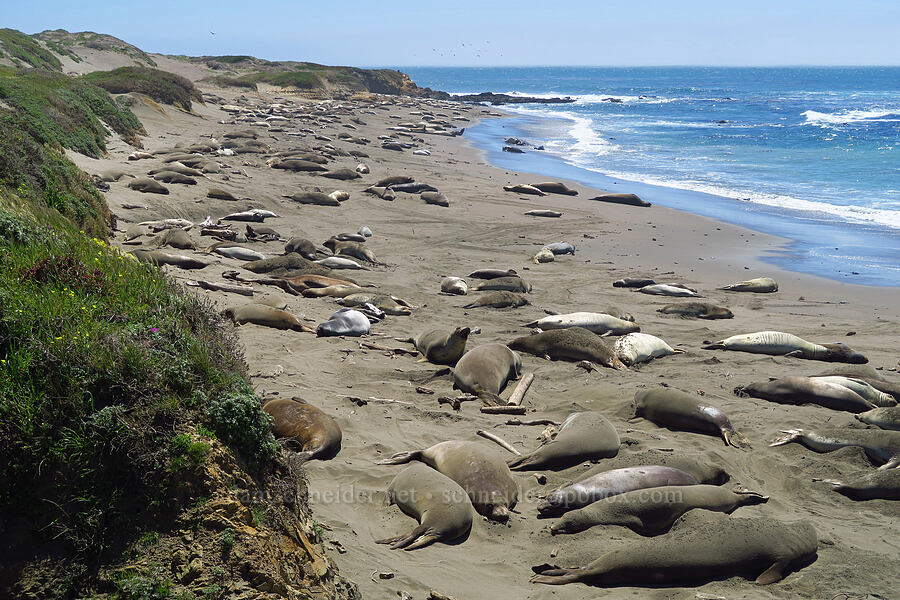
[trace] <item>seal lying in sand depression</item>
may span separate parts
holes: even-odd
[[[819,376],[843,376],[862,380],[876,389],[882,392],[889,394],[900,402],[900,384],[884,378],[882,374],[870,365],[836,365]]]
[[[652,390],[636,392],[634,399],[635,417],[643,417],[661,426],[721,435],[727,445],[738,447],[749,444],[748,440],[735,429],[727,415],[721,410],[700,400],[693,395],[671,388],[657,388]]]
[[[598,525],[617,525],[627,527],[641,535],[648,536],[658,535],[668,530],[678,518],[693,509],[730,513],[742,506],[767,502],[768,497],[745,489],[739,486],[733,489],[712,485],[687,485],[683,486],[669,486],[635,490],[601,500],[579,509],[566,513],[561,520],[551,525],[551,534],[577,533]]]
[[[468,291],[468,285],[464,279],[457,277],[448,276],[443,278],[441,282],[441,292],[448,294],[459,295],[466,295]]]
[[[661,339],[649,334],[636,332],[627,334],[615,342],[614,349],[616,355],[622,363],[628,366],[666,356],[683,353],[685,350],[674,349]]]
[[[684,318],[717,319],[729,319],[734,317],[732,311],[725,307],[717,306],[709,303],[699,302],[688,302],[677,304],[671,304],[656,310],[663,314],[671,314],[680,316]]]
[[[800,376],[790,376],[763,382],[756,382],[743,386],[739,386],[734,389],[735,394],[754,397],[785,404],[815,404],[831,409],[858,413],[868,411],[876,406],[848,388],[833,383]]]
[[[341,448],[342,432],[336,421],[319,409],[298,396],[290,399],[277,399],[266,402],[263,406],[263,410],[273,417],[272,429],[276,438],[285,438],[299,445],[301,449],[300,456],[309,459],[328,460],[337,455]]]
[[[774,279],[767,277],[761,277],[727,285],[718,289],[723,290],[739,292],[770,293],[778,292],[778,284]]]
[[[391,544],[391,549],[413,550],[427,546],[437,541],[454,541],[468,534],[471,530],[474,508],[465,490],[456,482],[434,469],[421,463],[415,463],[410,465],[393,478],[388,488],[388,500],[390,504],[395,504],[406,514],[418,520],[420,524],[409,533],[386,539],[375,541],[380,544]]]
[[[521,374],[522,365],[520,356],[507,347],[501,344],[487,344],[477,347],[465,353],[458,361],[453,371],[453,388],[464,392],[481,396],[485,394],[497,401],[500,393],[505,387],[508,381],[518,379]]]
[[[512,349],[525,352],[551,360],[581,361],[585,360],[619,370],[627,370],[626,366],[616,357],[614,349],[595,334],[580,327],[569,328],[547,331],[533,335],[516,338],[506,345]]]
[[[209,265],[204,262],[186,255],[170,253],[159,250],[151,250],[135,249],[130,253],[140,261],[150,263],[156,265],[169,265],[178,267],[184,269],[202,269]]]
[[[532,289],[532,284],[517,276],[511,276],[507,277],[501,277],[492,279],[479,283],[472,287],[472,291],[503,291],[519,293],[529,293]]]
[[[530,304],[528,300],[523,296],[516,293],[505,291],[492,291],[479,297],[461,308],[491,307],[492,308],[515,308]]]
[[[611,551],[585,566],[578,568],[551,568],[532,578],[531,582],[557,585],[578,582],[601,586],[634,585],[638,586],[695,583],[750,573],[757,574],[756,583],[764,585],[781,581],[792,567],[799,566],[816,555],[818,544],[816,531],[808,521],[786,523],[766,517],[752,518],[735,518],[725,515],[705,512],[686,516],[673,527],[669,534],[654,539],[637,541]]]
[[[833,485],[835,491],[845,495],[855,500],[870,500],[875,499],[900,500],[900,469],[890,469],[883,471],[878,471],[864,475],[853,477],[845,481],[830,479],[817,479],[813,481],[821,481]]]
[[[477,442],[453,440],[439,443],[423,450],[402,452],[377,463],[383,465],[404,464],[414,460],[421,461],[445,475],[457,483],[466,491],[476,511],[492,520],[504,522],[509,519],[509,510],[517,504],[518,487],[502,457],[493,448]]]
[[[153,193],[166,195],[170,194],[168,188],[157,181],[144,177],[131,180],[127,185],[128,188],[144,193]]]
[[[315,331],[318,337],[322,337],[348,335],[357,337],[369,333],[371,325],[369,318],[361,312],[350,308],[342,308],[330,316],[328,320],[318,325]]]
[[[880,407],[855,415],[856,419],[867,424],[876,426],[882,429],[900,431],[900,406],[893,406],[891,407]]]
[[[599,412],[578,412],[570,414],[560,427],[554,439],[544,444],[529,454],[511,459],[508,463],[511,470],[564,469],[580,462],[616,456],[620,446],[619,436],[610,422]]]
[[[831,362],[844,362],[858,364],[868,363],[868,358],[854,351],[848,346],[842,343],[828,344],[814,344],[792,334],[775,331],[762,331],[760,332],[737,335],[703,346],[702,349],[719,349],[739,351],[761,354],[786,356]]]
[[[634,290],[645,294],[675,297],[702,297],[699,293],[688,288],[672,284],[652,284]]]
[[[850,389],[876,406],[883,407],[891,407],[897,405],[897,400],[891,395],[877,389],[868,383],[860,379],[841,376],[814,376],[812,379],[838,385]]]
[[[783,435],[774,439],[770,446],[779,446],[796,441],[817,452],[824,453],[835,451],[841,448],[854,446],[863,448],[869,458],[882,466],[878,468],[882,470],[900,467],[900,431],[864,429],[848,429],[822,428],[817,431],[798,429],[782,430]]]
[[[287,329],[305,332],[315,332],[312,328],[304,324],[294,315],[284,310],[277,309],[263,304],[251,303],[238,307],[226,308],[222,314],[230,319],[236,324],[240,325],[250,323],[280,329]]]
[[[437,364],[455,366],[464,354],[468,337],[472,331],[469,327],[458,327],[451,333],[441,330],[433,330],[422,333],[414,339],[414,345],[423,357],[419,362],[427,361]]]
[[[545,330],[563,329],[571,327],[580,327],[599,335],[622,335],[640,331],[640,327],[633,322],[621,319],[605,313],[578,312],[574,313],[547,316],[529,323],[524,327],[535,327]]]

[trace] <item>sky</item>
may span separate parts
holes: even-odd
[[[375,66],[493,66],[582,65],[615,66],[678,65],[762,66],[787,65],[900,65],[900,0],[755,0],[747,3],[730,0],[558,0],[499,2],[460,0],[327,0],[209,1],[195,0],[102,0],[0,0],[0,25],[29,33],[61,28],[70,31],[92,31],[113,35],[148,52],[192,55],[247,54],[271,60],[302,60],[334,65]]]

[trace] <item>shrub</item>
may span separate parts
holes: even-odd
[[[93,72],[85,75],[81,78],[98,86],[113,94],[121,94],[135,92],[144,94],[158,102],[175,105],[188,111],[192,111],[192,101],[203,103],[202,95],[189,79],[176,74],[152,68],[136,66],[132,67],[121,67],[111,71],[103,71]]]
[[[226,395],[216,400],[211,401],[205,413],[210,426],[220,440],[239,452],[251,462],[256,462],[276,456],[279,448],[270,430],[272,419],[268,414],[262,411],[259,400],[248,388],[242,391]]]

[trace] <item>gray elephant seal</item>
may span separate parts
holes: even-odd
[[[170,246],[179,249],[196,249],[196,246],[185,230],[178,228],[168,229],[153,238],[148,244],[157,247]]]
[[[506,464],[496,450],[481,443],[464,441],[444,441],[423,450],[402,452],[378,463],[387,465],[404,464],[414,460],[423,462],[453,480],[466,491],[476,511],[492,520],[504,522],[509,519],[509,510],[517,504],[518,487]]]
[[[517,272],[512,269],[503,270],[497,269],[480,269],[469,274],[468,277],[480,279],[485,279],[489,280],[504,277],[510,277],[517,276]]]
[[[528,185],[520,184],[516,184],[518,185],[503,186],[503,191],[525,194],[541,196],[545,196],[546,194],[538,188]]]
[[[521,358],[514,352],[502,344],[486,344],[468,351],[459,359],[453,371],[454,389],[459,389],[464,392],[481,396],[485,394],[495,400],[499,399],[499,394],[510,380],[518,379],[521,373]]]
[[[375,264],[381,264],[372,250],[366,247],[365,243],[353,241],[342,241],[335,238],[331,238],[322,244],[332,251],[335,256],[340,255],[349,256]]]
[[[340,206],[341,204],[339,200],[325,193],[312,191],[308,192],[299,192],[289,195],[282,196],[301,204],[324,206]]]
[[[671,284],[651,284],[635,290],[641,293],[653,295],[676,297],[703,297],[698,293],[691,289],[677,285]]]
[[[444,277],[441,282],[441,291],[448,294],[461,295],[466,295],[468,291],[468,285],[464,279],[457,277]]]
[[[649,361],[658,358],[685,352],[682,350],[674,349],[661,339],[646,333],[634,332],[623,336],[615,342],[614,349],[617,357],[627,366]]]
[[[501,277],[488,280],[471,287],[473,291],[503,291],[519,293],[529,293],[532,289],[532,284],[517,276],[510,276],[508,277]]]
[[[653,539],[635,541],[624,548],[611,551],[584,567],[546,570],[532,578],[532,582],[556,585],[579,582],[606,587],[622,585],[658,585],[696,583],[750,573],[757,574],[756,583],[765,585],[781,581],[793,566],[802,564],[817,553],[818,541],[816,531],[808,521],[785,523],[767,517],[753,518],[738,518],[712,513],[699,513],[687,517],[676,524],[668,535]]]
[[[409,316],[411,313],[410,305],[398,298],[386,294],[365,292],[361,290],[357,290],[336,300],[337,303],[348,307],[358,307],[367,304],[372,304],[387,314],[395,316]]]
[[[328,320],[318,325],[315,331],[318,337],[338,336],[345,335],[356,337],[369,333],[371,325],[369,318],[361,312],[350,308],[342,308],[332,314]]]
[[[414,182],[414,178],[406,176],[390,176],[377,181],[374,185],[374,187],[387,187],[392,185],[410,183]]]
[[[718,289],[723,290],[739,292],[770,293],[778,292],[778,284],[774,279],[767,277],[761,277],[727,285]]]
[[[197,185],[197,180],[189,176],[179,173],[171,171],[160,171],[153,176],[153,180],[161,181],[165,183],[170,183],[190,185]]]
[[[867,424],[876,426],[882,429],[900,431],[900,406],[894,406],[892,407],[879,407],[855,415],[856,419]]]
[[[448,333],[442,330],[433,330],[422,333],[415,339],[414,344],[423,357],[420,362],[424,361],[451,366],[456,365],[465,352],[466,342],[472,330],[468,327],[458,327],[452,332]]]
[[[142,177],[131,180],[127,185],[128,188],[144,193],[154,193],[166,195],[169,194],[169,190],[159,182],[152,179]]]
[[[450,202],[446,195],[437,191],[425,191],[421,193],[420,197],[426,204],[435,205],[443,207],[450,207]]]
[[[230,201],[236,201],[240,199],[230,192],[226,190],[220,188],[214,187],[208,188],[207,197],[209,198],[225,200]]]
[[[136,249],[131,252],[139,261],[150,263],[156,265],[169,265],[178,267],[184,269],[200,269],[205,268],[209,264],[185,255],[171,253],[160,250],[149,250]]]
[[[586,360],[608,367],[620,370],[627,370],[626,366],[617,358],[613,349],[597,335],[580,327],[573,327],[564,329],[552,330],[529,336],[519,337],[507,344],[510,348],[553,360],[581,361]]]
[[[202,177],[204,173],[200,170],[188,167],[178,162],[167,163],[166,166],[161,168],[152,170],[148,172],[148,175],[155,175],[164,172],[172,172],[189,176],[197,176]]]
[[[814,344],[792,334],[775,331],[763,331],[754,333],[737,335],[724,339],[702,347],[704,349],[721,349],[771,355],[777,355],[832,362],[845,362],[857,364],[867,363],[868,359],[861,354],[854,351],[848,346],[842,343],[830,344]]]
[[[595,412],[579,412],[570,414],[561,426],[555,438],[532,452],[508,461],[511,470],[563,469],[585,461],[614,457],[618,453],[620,445],[619,437],[614,427],[602,414]]]
[[[769,497],[738,487],[732,490],[712,485],[689,485],[685,486],[668,486],[631,491],[595,502],[585,507],[569,512],[551,526],[551,534],[576,533],[586,530],[596,525],[618,525],[630,528],[640,535],[653,536],[667,531],[679,517],[691,510],[700,509],[729,514],[741,506],[766,502]]]
[[[438,541],[453,541],[467,535],[471,529],[473,518],[473,509],[472,504],[465,490],[456,482],[434,469],[421,463],[412,463],[393,478],[387,490],[389,503],[397,505],[403,513],[416,519],[420,524],[409,533],[386,539],[375,541],[380,544],[391,544],[391,549],[413,550],[424,547]]]
[[[505,291],[492,291],[479,297],[461,308],[491,307],[492,308],[514,308],[530,304],[524,296],[516,293]]]
[[[283,251],[287,254],[292,253],[296,253],[311,261],[318,258],[315,245],[313,242],[307,239],[298,237],[293,237],[288,240]]]
[[[657,284],[653,279],[634,277],[627,277],[613,282],[613,287],[640,288]]]
[[[813,378],[797,376],[791,376],[763,382],[755,382],[745,386],[739,386],[733,391],[739,395],[745,395],[785,404],[815,404],[831,409],[859,413],[871,410],[876,407],[870,402],[851,390],[842,386]]]
[[[636,392],[634,400],[635,417],[643,417],[661,426],[720,435],[727,445],[736,446],[749,445],[749,441],[741,434],[736,431],[730,420],[724,412],[716,407],[701,401],[693,395],[671,388],[657,388],[652,390]]]
[[[858,378],[850,378],[842,376],[818,376],[812,378],[818,381],[822,381],[839,385],[855,392],[873,404],[880,407],[889,407],[897,405],[897,400],[891,395],[877,389],[868,383]]]
[[[667,486],[677,486],[696,485],[700,483],[694,476],[677,468],[655,465],[620,468],[602,472],[551,492],[538,503],[538,512],[544,516],[552,516],[583,507],[608,497],[622,494],[630,491]]]
[[[651,203],[644,200],[634,194],[620,193],[608,193],[590,198],[590,200],[604,202],[642,207],[650,207]]]
[[[362,176],[353,169],[345,168],[341,168],[319,173],[322,177],[341,180],[348,180],[357,179]]]
[[[790,443],[795,441],[817,452],[824,453],[831,452],[844,447],[858,447],[863,448],[869,458],[881,465],[879,469],[884,470],[900,467],[900,432],[876,429],[849,429],[821,428],[817,431],[798,429],[782,430],[783,435],[774,439],[770,446],[778,446]]]
[[[813,480],[828,483],[834,486],[833,490],[856,500],[870,500],[875,499],[900,500],[900,469],[890,469],[885,471],[878,471],[860,476],[853,477],[845,481],[830,479]]]
[[[622,335],[640,331],[640,327],[633,322],[605,313],[578,312],[558,315],[552,315],[530,322],[524,326],[529,327],[536,327],[544,330],[563,329],[571,327],[580,327],[597,334]]]
[[[717,319],[729,319],[734,317],[732,311],[727,308],[703,302],[686,302],[688,303],[671,304],[656,310],[663,314],[671,314],[680,316],[684,318]]]
[[[867,383],[879,391],[889,394],[900,402],[900,385],[883,377],[880,372],[870,365],[842,365],[840,366],[834,366],[820,376],[829,376],[833,375],[849,377],[859,379]]]
[[[304,324],[294,315],[286,311],[261,304],[252,303],[239,307],[232,307],[224,310],[223,315],[231,319],[235,324],[240,325],[247,323],[287,330],[292,330],[304,332],[314,332],[312,328]]]
[[[547,244],[543,247],[551,252],[554,256],[570,254],[575,256],[575,246],[569,242],[554,242]]]
[[[263,254],[254,250],[235,245],[230,247],[230,245],[216,248],[214,252],[224,257],[246,261],[255,260],[260,260],[266,258]]]
[[[554,218],[558,218],[562,216],[562,213],[558,211],[537,209],[535,210],[530,210],[524,213],[524,215],[529,216],[541,217]]]
[[[342,432],[336,421],[319,409],[298,397],[290,399],[277,399],[266,402],[263,406],[263,410],[274,418],[272,429],[277,438],[285,438],[299,445],[301,449],[300,455],[308,459],[328,460],[337,455],[341,448]]]
[[[529,185],[544,192],[549,193],[567,195],[573,196],[578,195],[578,191],[568,188],[564,183],[558,182],[537,182]]]

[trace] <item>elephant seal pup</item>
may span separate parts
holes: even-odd
[[[257,274],[289,271],[294,276],[303,274],[324,275],[331,276],[331,269],[304,258],[298,254],[291,253],[286,255],[273,257],[260,260],[252,261],[245,263],[242,268]]]
[[[573,196],[578,195],[578,191],[568,188],[564,183],[558,182],[539,182],[537,183],[529,184],[533,187],[538,189],[543,192],[548,193],[567,195]]]
[[[192,185],[197,185],[197,180],[189,176],[175,172],[166,170],[156,173],[153,177],[154,180],[161,181],[165,183],[170,183]]]
[[[332,170],[318,173],[323,177],[341,180],[349,180],[361,178],[361,175],[353,169],[345,168],[340,168]]]
[[[890,407],[879,407],[855,415],[856,419],[867,424],[876,426],[882,429],[889,430],[900,431],[900,406],[894,406]]]
[[[834,486],[833,490],[856,500],[868,500],[875,499],[900,500],[900,469],[892,469],[884,471],[878,471],[864,475],[855,477],[845,482],[832,479],[813,480],[828,483]]]
[[[276,438],[285,438],[299,445],[301,449],[300,455],[307,459],[328,460],[337,455],[341,448],[342,432],[336,421],[321,410],[298,397],[288,399],[277,399],[266,402],[263,406],[263,410],[273,417],[272,429]]]
[[[691,485],[687,486],[668,486],[631,491],[595,502],[585,507],[567,513],[557,522],[551,526],[551,534],[576,533],[586,530],[596,525],[618,525],[627,527],[644,536],[654,536],[669,530],[675,521],[690,510],[701,509],[729,514],[741,506],[767,502],[769,497],[738,487],[732,490],[720,486],[708,485]]]
[[[745,386],[739,386],[733,391],[739,395],[750,396],[784,404],[815,404],[831,409],[859,413],[871,410],[876,407],[852,390],[836,384],[800,376],[791,376],[763,382],[755,382]]]
[[[361,265],[355,261],[350,259],[336,256],[330,256],[323,259],[318,259],[313,262],[331,269],[342,269],[365,270],[370,270],[369,268]]]
[[[420,194],[420,198],[427,204],[440,206],[443,207],[450,207],[450,202],[446,195],[440,192],[434,191],[425,191]]]
[[[179,249],[196,249],[196,246],[184,229],[177,228],[168,229],[153,238],[148,244],[157,247],[170,246]]]
[[[468,285],[464,279],[457,277],[444,277],[441,282],[441,292],[448,294],[459,295],[466,295],[468,291]]]
[[[517,504],[518,487],[502,457],[492,448],[481,443],[475,442],[452,440],[439,443],[423,450],[402,452],[378,463],[384,465],[404,464],[416,460],[423,462],[453,480],[465,490],[478,513],[492,520],[503,522],[509,520],[509,510]]]
[[[261,260],[265,259],[265,255],[257,251],[239,246],[224,246],[214,249],[215,253],[228,258],[237,259],[245,261]]]
[[[128,188],[144,193],[153,193],[166,195],[169,194],[169,190],[159,182],[152,179],[141,177],[143,178],[135,178],[127,184]]]
[[[881,391],[861,379],[851,378],[840,376],[819,376],[812,378],[818,381],[822,381],[839,385],[855,392],[873,404],[880,407],[891,407],[897,405],[897,400],[889,394]]]
[[[727,285],[718,289],[723,290],[739,292],[772,293],[778,291],[778,284],[774,279],[767,277],[760,277]]]
[[[651,203],[644,200],[634,194],[620,193],[608,193],[590,198],[590,200],[604,202],[642,207],[650,207]]]
[[[358,286],[346,284],[337,284],[332,286],[320,287],[309,287],[301,291],[301,295],[305,297],[325,297],[342,298],[359,292],[363,290]]]
[[[536,209],[537,210],[530,210],[524,213],[524,215],[529,216],[555,218],[561,217],[563,213],[557,211]]]
[[[555,255],[563,255],[568,254],[575,255],[576,250],[573,244],[569,242],[553,242],[548,244],[543,247],[549,250]]]
[[[456,365],[465,352],[466,342],[472,330],[468,327],[458,327],[452,332],[448,333],[441,330],[433,330],[424,332],[414,339],[414,345],[423,357],[419,362],[427,361],[432,363],[452,366]]]
[[[581,582],[604,587],[621,585],[654,586],[705,582],[749,573],[758,574],[755,583],[765,585],[781,581],[792,566],[803,564],[817,553],[818,541],[816,531],[808,521],[782,522],[767,517],[737,518],[722,514],[700,512],[690,515],[676,524],[668,535],[654,539],[640,540],[607,553],[584,567],[544,570],[530,581],[554,585]]]
[[[468,277],[480,279],[485,279],[489,280],[504,277],[510,277],[517,276],[517,272],[513,269],[502,270],[498,269],[480,269],[469,274]]]
[[[369,318],[361,312],[348,308],[342,308],[332,314],[328,320],[318,325],[315,331],[318,337],[339,336],[345,335],[355,337],[361,336],[369,333],[371,325]]]
[[[573,327],[564,329],[552,330],[529,336],[519,337],[507,344],[511,349],[525,352],[551,360],[564,360],[577,362],[585,360],[619,370],[627,370],[626,366],[616,357],[614,350],[597,335],[579,327]]]
[[[605,313],[578,312],[565,314],[547,316],[524,325],[528,327],[536,327],[544,330],[563,329],[571,327],[580,327],[599,335],[622,335],[640,331],[640,327],[634,323]]]
[[[637,289],[636,291],[646,294],[676,297],[703,297],[698,293],[691,289],[671,284],[652,284]]]
[[[377,181],[374,185],[374,187],[387,187],[392,185],[410,183],[414,182],[414,178],[406,176],[390,176]]]
[[[870,365],[842,365],[840,366],[835,366],[826,372],[821,374],[821,376],[828,376],[835,375],[849,377],[862,380],[878,390],[891,395],[900,402],[900,383],[896,383],[883,377],[880,372]]]
[[[718,408],[701,401],[693,395],[671,388],[660,387],[652,390],[640,391],[636,393],[634,399],[635,417],[643,417],[660,426],[721,435],[727,445],[739,447],[750,443],[743,435],[736,431],[730,420],[724,412]]]
[[[386,539],[375,541],[380,544],[391,544],[391,549],[413,550],[424,547],[438,541],[453,541],[467,535],[471,529],[473,518],[473,509],[472,504],[465,490],[457,483],[433,468],[417,462],[409,465],[393,478],[387,492],[389,503],[397,505],[403,513],[416,519],[420,524],[409,533]]]
[[[603,415],[597,412],[579,412],[570,414],[560,427],[554,439],[542,445],[531,453],[509,460],[508,464],[511,470],[564,469],[584,461],[613,457],[618,453],[620,445],[619,437],[614,427]]]
[[[474,291],[503,291],[519,293],[529,293],[532,289],[532,284],[517,276],[511,276],[507,277],[501,277],[485,281],[476,285],[471,289]]]
[[[677,468],[655,465],[620,468],[602,472],[551,492],[538,503],[537,510],[543,516],[556,516],[591,504],[608,497],[622,494],[630,491],[667,486],[679,486],[696,485],[700,483],[694,476]]]
[[[339,200],[325,193],[312,191],[308,192],[300,192],[290,195],[283,195],[283,197],[294,201],[301,204],[324,206],[340,206],[341,204]]]
[[[671,314],[680,316],[684,318],[717,319],[729,319],[735,316],[728,308],[702,302],[686,302],[688,303],[671,304],[656,310],[663,314]]]
[[[492,292],[482,295],[468,304],[461,308],[491,307],[492,308],[515,308],[530,304],[530,302],[522,295],[506,291],[492,291]]]
[[[537,188],[530,185],[520,184],[516,184],[518,185],[503,186],[503,191],[525,194],[541,196],[548,195]]]
[[[220,188],[214,187],[208,188],[207,197],[209,198],[225,200],[230,201],[236,201],[240,199],[232,193],[226,190]]]
[[[627,277],[613,282],[613,287],[641,288],[652,285],[656,285],[656,283],[653,279],[633,277]]]
[[[169,265],[178,267],[184,269],[202,269],[209,265],[204,262],[185,255],[165,252],[161,250],[149,250],[135,249],[130,253],[140,261],[150,263],[158,266],[163,265]]]
[[[777,446],[796,441],[817,452],[826,453],[845,447],[850,447],[854,446],[863,448],[869,458],[881,465],[879,469],[884,470],[900,467],[900,432],[877,429],[848,429],[822,428],[817,431],[798,429],[782,430],[783,435],[774,439],[770,446]]]
[[[314,330],[300,321],[296,316],[286,311],[261,304],[252,303],[237,307],[231,307],[224,310],[223,315],[229,318],[237,325],[249,323],[285,330],[289,329],[304,332],[313,332]]]
[[[616,341],[614,348],[617,357],[628,367],[638,363],[647,362],[653,359],[685,352],[682,350],[674,349],[661,339],[650,334],[634,332],[628,334]]]
[[[521,359],[518,354],[501,344],[485,344],[477,347],[465,353],[458,361],[453,371],[453,388],[468,393],[488,397],[499,403],[499,394],[505,387],[510,380],[514,380],[520,377],[522,368]]]
[[[308,239],[297,237],[292,237],[287,242],[284,249],[285,254],[296,253],[309,260],[314,260],[318,257],[314,243]]]
[[[349,256],[375,264],[382,264],[377,258],[372,250],[366,247],[364,243],[352,241],[342,241],[333,237],[322,244],[332,251],[334,255],[342,255]]]
[[[832,362],[845,362],[857,364],[863,364],[869,362],[866,357],[842,343],[830,344],[814,344],[792,334],[775,331],[764,331],[753,333],[736,335],[702,347],[704,349],[721,349],[771,355],[777,355]]]
[[[382,310],[386,314],[394,316],[408,316],[412,313],[409,305],[390,295],[377,293],[370,293],[356,290],[357,291],[336,300],[337,303],[347,307],[358,307],[367,304],[371,304]]]

